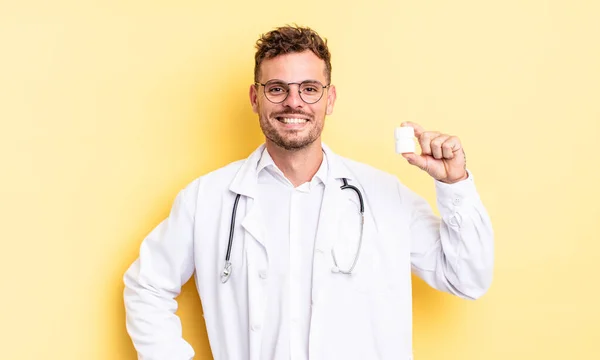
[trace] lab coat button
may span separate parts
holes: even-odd
[[[462,222],[462,218],[459,213],[458,212],[449,218],[449,224],[452,226],[456,227],[460,227]]]
[[[254,324],[251,326],[251,330],[257,332],[255,331],[259,331],[261,328],[260,324]]]
[[[259,277],[262,279],[266,279],[268,276],[267,272],[265,270],[261,270],[259,273]]]
[[[452,202],[455,206],[456,206],[460,205],[461,201],[461,199],[459,198],[454,198]]]

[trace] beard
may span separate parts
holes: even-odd
[[[260,126],[266,138],[279,147],[289,151],[297,151],[306,148],[317,140],[322,133],[324,121],[315,121],[314,116],[301,111],[289,111],[272,113],[268,118],[266,118],[259,114],[259,120]],[[292,115],[302,115],[308,118],[307,126],[309,127],[307,135],[300,135],[300,132],[304,132],[307,130],[288,130],[280,132],[274,126],[271,121],[278,121],[276,117],[295,117]]]

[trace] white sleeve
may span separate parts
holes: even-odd
[[[472,175],[469,171],[467,179],[454,184],[446,184],[435,180],[437,201],[440,217],[435,216],[427,202],[405,187],[401,188],[402,193],[407,194],[409,209],[411,213],[411,265],[414,273],[435,289],[453,294],[466,299],[476,299],[482,296],[491,285],[494,259],[494,237],[491,222],[476,190]]]
[[[190,344],[183,339],[180,318],[175,314],[178,305],[175,299],[179,294],[182,286],[190,279],[194,270],[193,245],[193,208],[186,199],[186,190],[184,189],[177,195],[168,218],[159,224],[142,242],[138,259],[129,267],[124,276],[124,300],[126,312],[126,324],[127,330],[138,353],[138,360],[188,360],[194,358],[194,352]]]

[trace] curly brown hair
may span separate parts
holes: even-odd
[[[290,26],[288,25],[283,27],[279,27],[261,36],[256,43],[256,47],[254,77],[255,81],[259,82],[260,66],[263,60],[270,59],[282,54],[295,53],[303,52],[310,49],[316,56],[324,61],[326,65],[325,74],[328,84],[331,80],[331,56],[327,44],[327,39],[323,39],[313,30],[308,27]]]

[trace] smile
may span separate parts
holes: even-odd
[[[307,122],[308,121],[307,119],[295,118],[287,118],[277,117],[276,119],[281,122],[285,124],[302,124]]]

